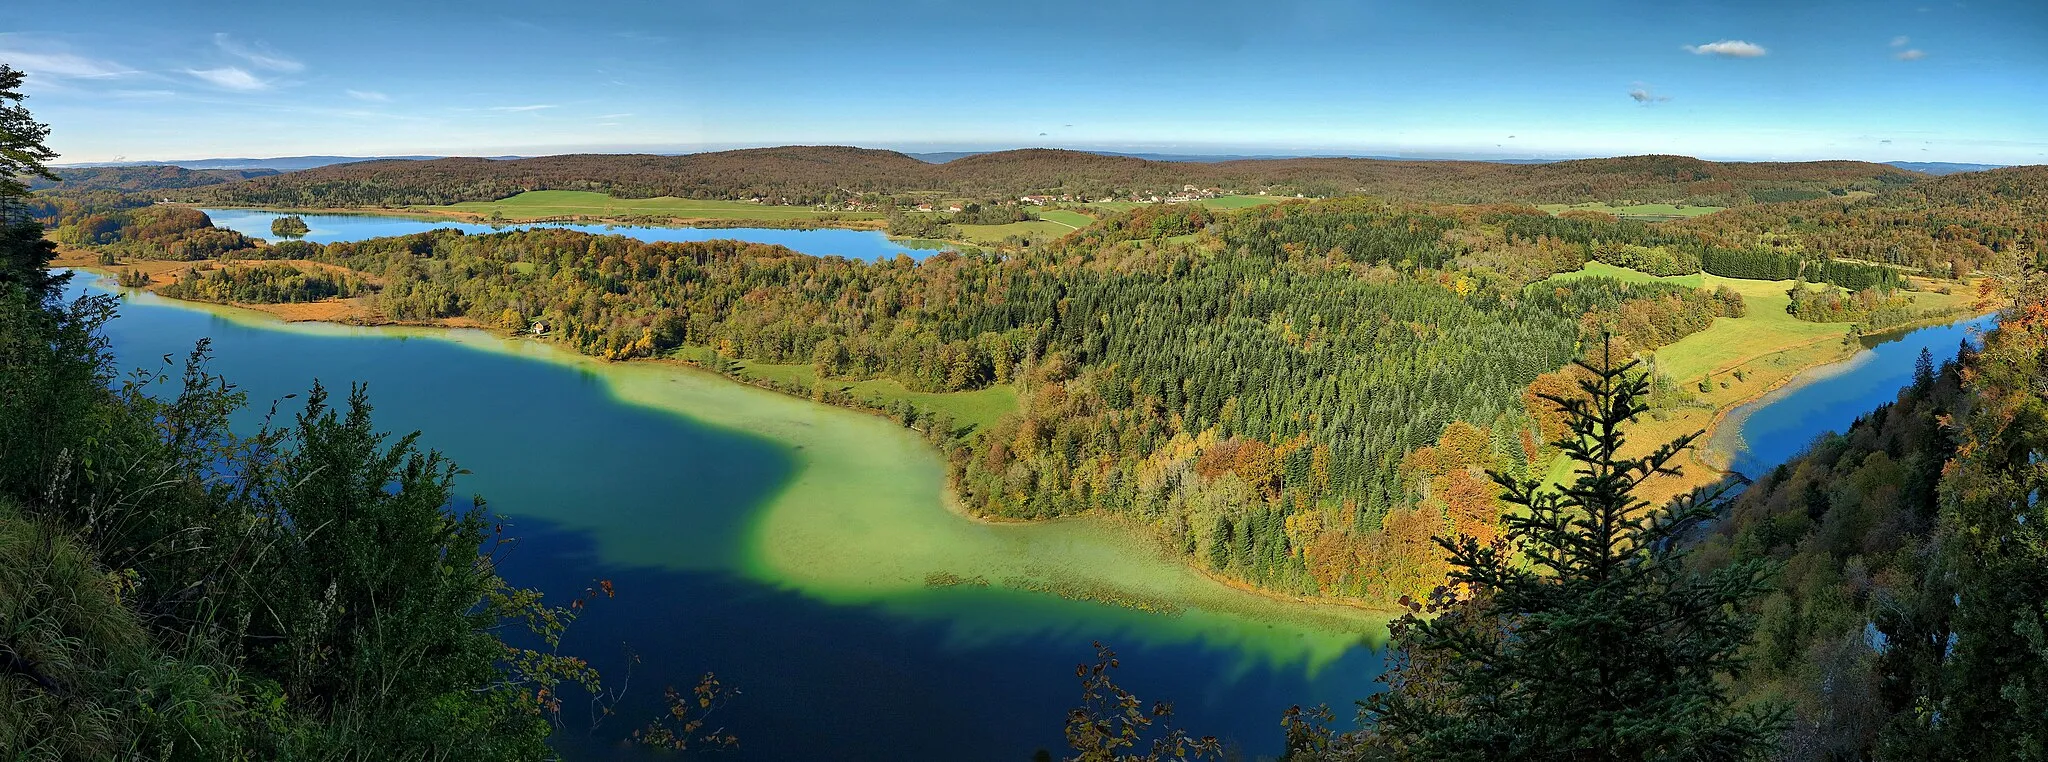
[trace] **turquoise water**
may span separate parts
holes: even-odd
[[[473,234],[541,227],[568,229],[603,235],[619,235],[651,242],[682,242],[729,239],[784,246],[798,252],[818,256],[835,256],[873,261],[905,255],[918,260],[938,250],[927,244],[920,247],[908,242],[892,240],[880,231],[824,228],[808,230],[757,228],[703,228],[560,223],[527,223],[494,225],[368,214],[299,214],[311,231],[301,239],[315,243],[347,242],[451,228]],[[289,213],[246,209],[203,209],[218,227],[230,229],[252,237],[274,239],[270,222]]]
[[[1967,321],[1866,339],[1865,350],[1846,362],[1808,371],[1785,387],[1731,411],[1715,443],[1717,449],[1732,453],[1732,470],[1754,478],[1801,453],[1824,433],[1846,431],[1857,418],[1895,400],[1900,389],[1911,384],[1915,363],[1922,349],[1928,350],[1937,366],[1955,357],[1962,344],[1995,325],[1996,317],[1987,316]]]
[[[500,566],[510,580],[566,599],[601,578],[614,581],[619,597],[595,605],[563,640],[563,651],[587,657],[617,685],[630,673],[628,699],[595,731],[573,701],[557,745],[570,759],[659,758],[621,740],[660,712],[663,686],[689,687],[707,669],[743,692],[716,720],[741,738],[740,750],[717,755],[730,760],[1028,760],[1036,749],[1063,749],[1062,722],[1080,693],[1072,672],[1103,639],[1122,655],[1121,682],[1147,700],[1172,700],[1180,722],[1200,734],[1215,734],[1255,755],[1279,752],[1281,714],[1289,705],[1329,703],[1348,719],[1352,701],[1373,691],[1384,660],[1363,630],[1323,659],[1289,656],[1284,644],[1304,637],[1283,623],[1259,624],[1190,612],[1175,618],[996,587],[918,588],[875,602],[833,603],[748,572],[749,520],[801,481],[807,449],[620,398],[618,383],[671,370],[642,363],[605,365],[478,333],[276,323],[259,316],[132,293],[106,332],[119,359],[135,368],[181,358],[200,337],[213,338],[214,367],[251,397],[237,425],[250,426],[276,402],[282,416],[315,378],[335,389],[367,382],[380,428],[421,432],[424,445],[446,452],[470,472],[460,478],[459,494],[481,493],[520,540]],[[1258,631],[1278,641],[1261,654],[1186,630],[1209,626]],[[68,290],[107,292],[107,284],[81,272]],[[880,419],[845,413],[883,433],[900,430]],[[778,396],[776,403],[841,412]],[[703,382],[767,394],[709,377]]]

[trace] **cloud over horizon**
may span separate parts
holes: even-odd
[[[1685,45],[1684,49],[1696,55],[1712,55],[1722,57],[1745,58],[1753,58],[1765,56],[1768,51],[1762,45],[1740,40],[1722,40],[1716,42],[1699,45]]]

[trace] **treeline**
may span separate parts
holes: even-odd
[[[1906,280],[1896,268],[1830,259],[1814,259],[1766,249],[1728,249],[1709,247],[1700,260],[1704,272],[1731,278],[1763,280],[1800,280],[1830,284],[1854,291],[1871,290],[1890,291],[1905,286]]]
[[[372,290],[364,279],[351,273],[337,273],[318,267],[304,267],[290,263],[267,263],[218,267],[206,270],[188,269],[178,280],[159,289],[160,294],[174,298],[221,303],[297,303],[358,296]]]
[[[1984,347],[1941,365],[1923,354],[1912,386],[1842,434],[1825,437],[1805,455],[1758,477],[1706,539],[1696,560],[1703,567],[1764,558],[1783,568],[1777,589],[1757,604],[1758,636],[1746,654],[1752,671],[1736,684],[1747,700],[1784,699],[1796,713],[1785,734],[1782,759],[1898,758],[2021,759],[2048,748],[2040,721],[2048,707],[2048,654],[2037,634],[2048,617],[2048,543],[2042,540],[2048,505],[2037,498],[2048,484],[2039,465],[2048,454],[2048,406],[2038,392],[2047,333],[2044,284],[2037,269],[2010,291],[2000,328],[1985,338]]]
[[[1064,150],[1032,149],[987,153],[933,165],[897,152],[844,147],[788,146],[672,156],[626,155],[569,155],[510,160],[450,159],[348,163],[189,191],[183,198],[235,204],[293,206],[391,206],[492,200],[535,189],[592,190],[630,198],[664,196],[722,199],[752,199],[791,204],[836,203],[863,197],[926,191],[968,198],[1010,198],[1037,192],[1080,194],[1091,199],[1179,191],[1184,185],[1317,196],[1364,194],[1439,203],[1631,201],[1664,201],[1723,206],[1749,205],[1758,192],[1789,191],[1827,195],[1833,191],[1872,191],[1912,182],[1922,176],[1887,166],[1855,162],[1717,163],[1676,156],[1646,156],[1522,165],[1453,161],[1399,161],[1364,159],[1284,159],[1213,162],[1165,162]]]
[[[1763,280],[1804,280],[1831,283],[1851,290],[1878,289],[1889,291],[1906,285],[1905,277],[1895,268],[1776,250],[1761,244],[1727,245],[1715,237],[1680,227],[1621,220],[1600,212],[1570,211],[1555,217],[1512,209],[1488,213],[1484,219],[1499,225],[1512,240],[1550,239],[1580,247],[1584,258],[1665,277],[1703,272],[1729,278]]]

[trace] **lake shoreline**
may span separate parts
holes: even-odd
[[[1733,412],[1783,389],[1795,389],[1826,379],[1812,371],[1853,361],[1869,349],[1856,344],[1852,351],[1831,353],[1795,367],[1781,377],[1718,408],[1701,433],[1702,445],[1692,448],[1691,461],[1707,473],[1683,475],[1667,486],[1686,491],[1726,478],[1737,454],[1720,450],[1719,444]],[[510,333],[463,319],[427,321],[397,321],[369,312],[359,299],[290,304],[219,303],[157,296],[171,301],[229,307],[261,313],[286,323],[307,322],[355,326],[456,330],[481,330],[504,339],[533,340],[538,344],[561,348],[544,336]],[[1175,557],[1168,560],[1222,586],[1276,602],[1314,606],[1334,606],[1370,613],[1391,613],[1403,611],[1398,605],[1349,597],[1308,596],[1261,588]],[[1084,520],[1105,520],[1133,539],[1150,543],[1159,540],[1144,529],[1095,511],[1043,520],[1008,519],[974,514],[959,499],[956,485],[942,478],[942,501],[950,514],[983,526],[1041,525]],[[692,371],[797,400],[887,419],[886,411],[857,405],[821,403],[791,391],[712,369],[685,359],[662,357],[625,361]],[[85,249],[65,249],[52,267],[68,267],[113,276],[117,269],[98,264]],[[1826,337],[1788,346],[1716,369],[1713,374],[1726,374],[1750,364],[1838,339]],[[1884,333],[1897,333],[1977,319],[1983,315],[1965,314],[1936,317],[1900,326]],[[160,282],[144,288],[155,295]],[[610,364],[617,361],[589,358]],[[924,447],[935,447],[926,439]]]
[[[160,282],[140,289],[168,302],[200,308],[227,308],[260,314],[284,324],[307,323],[366,328],[398,328],[443,331],[480,331],[501,340],[523,341],[607,365],[650,367],[717,378],[722,382],[769,392],[792,400],[870,416],[900,426],[888,420],[885,411],[853,405],[822,403],[784,389],[717,371],[688,360],[668,357],[615,361],[576,353],[542,337],[507,332],[474,323],[397,321],[362,311],[338,320],[321,316],[303,308],[356,301],[342,300],[294,304],[258,304],[181,299],[157,293]],[[1316,597],[1260,588],[1222,575],[1185,560],[1161,555],[1163,560],[1229,590],[1276,603],[1303,607],[1303,612],[1316,608],[1336,608],[1363,614],[1394,614],[1406,611],[1397,605],[1347,597]],[[1159,538],[1145,528],[1097,511],[1039,520],[1011,519],[978,515],[966,509],[950,479],[940,479],[941,501],[949,514],[979,526],[998,527],[1043,526],[1094,522],[1112,525],[1116,531],[1154,551]],[[121,268],[99,265],[85,249],[66,249],[51,265],[113,278]],[[936,448],[915,429],[907,429],[917,435],[921,446],[936,453]],[[1068,600],[1082,600],[1054,592],[1048,594]],[[192,262],[175,262],[176,266],[188,266]]]
[[[1718,409],[1700,437],[1703,446],[1697,448],[1692,462],[1716,473],[1716,481],[1732,474],[1751,479],[1755,477],[1732,470],[1737,453],[1723,447],[1733,443],[1723,440],[1723,434],[1740,435],[1725,428],[1732,422],[1737,430],[1754,410],[1730,421],[1735,413],[1774,394],[1793,392],[1853,369],[1852,364],[1872,350],[1859,344],[1866,337],[1908,333],[1922,329],[1952,325],[1978,320],[1998,313],[1994,311],[1981,313],[1972,311],[1933,317],[1896,326],[1879,333],[1859,335],[1854,350],[1831,359],[1800,366],[1789,374]],[[1786,347],[1771,355],[1795,350],[1832,340],[1824,338]],[[1766,355],[1727,368],[1717,369],[1714,374],[1721,374],[1770,356]],[[1719,462],[1708,461],[1708,456],[1718,456]]]

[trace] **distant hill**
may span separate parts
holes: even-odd
[[[1396,157],[1371,155],[1333,154],[1177,154],[1075,149],[1081,152],[1109,156],[1130,157],[1162,162],[1213,163],[1244,160],[1276,160],[1306,158],[1343,158],[1391,161],[1450,161],[1459,159]],[[906,154],[929,163],[940,164],[971,156],[975,156],[1000,151],[957,151],[945,152],[912,153]],[[1488,163],[1517,164],[1533,164],[1552,163],[1560,159],[1514,158],[1474,159]]]
[[[172,161],[151,161],[84,163],[56,165],[61,168],[156,166],[174,166],[189,169],[269,169],[286,172],[340,164],[384,160],[427,160],[445,157],[429,155],[409,155],[377,157],[324,156],[301,156],[262,158],[218,158]],[[519,158],[507,156],[494,158]]]
[[[105,191],[135,192],[184,189],[235,182],[279,174],[276,169],[191,169],[175,166],[153,165],[149,166],[86,167],[59,168],[52,170],[61,178],[57,183],[39,178],[30,178],[29,187],[35,191],[80,192]]]
[[[1936,176],[1968,172],[1983,171],[2002,168],[2006,165],[1999,165],[1941,162],[1919,162],[1894,161],[1885,163],[1891,166]]]
[[[1026,149],[965,155],[937,164],[895,151],[829,146],[790,146],[665,156],[642,154],[584,154],[501,160],[465,158],[367,161],[332,165],[193,191],[194,200],[242,204],[356,206],[437,204],[502,198],[537,189],[591,190],[623,197],[671,196],[716,199],[762,199],[785,204],[837,201],[869,194],[930,193],[953,197],[1005,198],[1030,193],[1078,194],[1093,198],[1173,193],[1188,185],[1239,192],[1321,196],[1361,193],[1417,201],[1561,203],[1592,201],[1668,202],[1723,206],[1823,197],[1833,191],[1874,190],[1913,182],[1926,176],[1890,166],[1860,162],[1719,163],[1678,156],[1646,156],[1523,164],[1489,162],[1330,158],[1232,159],[1203,162],[1178,162],[1068,150]]]

